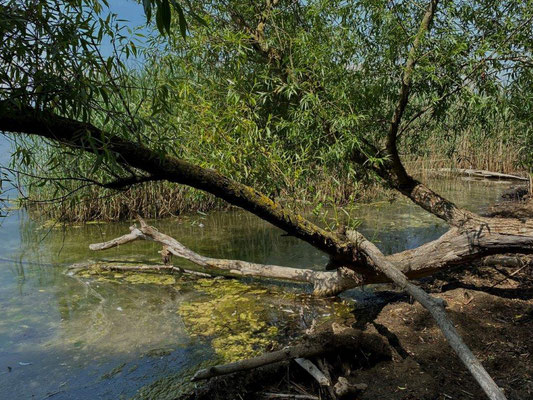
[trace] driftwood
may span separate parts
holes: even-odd
[[[450,168],[441,168],[434,170],[429,170],[429,172],[446,175],[455,175],[472,177],[479,178],[489,179],[504,180],[516,180],[525,182],[529,182],[529,178],[517,175],[501,173],[484,170],[472,169]]]
[[[360,285],[351,277],[355,274],[350,270],[345,268],[340,270],[332,271],[317,271],[309,269],[301,269],[272,265],[258,264],[239,260],[217,259],[203,256],[191,250],[173,238],[160,232],[140,219],[140,228],[130,226],[130,233],[103,243],[92,244],[88,247],[92,250],[104,250],[128,243],[138,239],[155,241],[162,244],[168,252],[175,256],[186,259],[204,268],[220,271],[224,271],[232,275],[243,276],[250,276],[314,284],[315,293],[319,295],[335,295],[345,290]],[[170,266],[130,266],[118,267],[110,264],[107,269],[147,272],[154,270],[173,272],[184,272],[197,274],[201,273]]]
[[[361,248],[365,249],[366,254],[371,255],[381,271],[385,274],[402,289],[407,292],[427,309],[430,313],[446,338],[449,344],[491,400],[492,399],[506,399],[500,388],[499,388],[479,361],[466,345],[452,323],[447,316],[444,309],[445,303],[440,299],[432,297],[417,286],[409,282],[406,276],[396,268],[393,264],[386,260],[378,248],[372,243],[363,239],[359,239]]]
[[[362,332],[354,329],[350,328],[337,335],[328,334],[309,339],[304,343],[286,347],[281,350],[263,354],[257,357],[226,364],[214,366],[197,371],[191,380],[196,381],[253,369],[271,364],[298,358],[308,358],[324,354],[328,352],[333,352],[338,348],[356,345],[362,336]]]
[[[188,274],[200,277],[209,278],[214,277],[210,274],[203,272],[191,270],[171,265],[155,265],[149,264],[121,265],[117,264],[87,263],[82,263],[80,264],[74,264],[69,267],[69,270],[87,269],[96,265],[100,270],[120,272],[135,272],[158,273],[164,272],[174,274]]]
[[[307,372],[318,382],[320,386],[331,386],[331,381],[314,363],[309,360],[305,358],[295,358],[294,361]]]

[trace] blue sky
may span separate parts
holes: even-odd
[[[142,5],[133,0],[109,0],[109,10],[104,10],[103,12],[105,16],[109,12],[117,14],[119,19],[123,19],[128,21],[128,23],[122,23],[128,27],[133,28],[146,25],[146,19]],[[0,135],[0,167],[9,165],[11,152],[9,140],[4,135]],[[104,56],[108,56],[113,52],[109,40],[104,40],[101,46],[101,49]]]
[[[120,18],[125,19],[131,22],[135,25],[141,25],[145,23],[145,16],[144,11],[142,5],[135,1],[131,0],[109,0],[110,11],[118,14]]]
[[[127,20],[127,23],[123,22],[119,24],[125,25],[133,29],[134,28],[142,26],[146,26],[146,17],[144,11],[143,6],[134,0],[109,0],[109,9],[103,11],[104,16],[109,12],[117,14],[118,19]],[[112,54],[112,47],[109,40],[104,39],[101,48],[102,53],[104,56],[108,56]],[[141,30],[147,32],[147,28]]]

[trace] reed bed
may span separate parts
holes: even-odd
[[[94,186],[83,189],[74,196],[68,196],[62,201],[22,201],[32,214],[63,222],[78,222],[98,220],[115,221],[133,218],[138,214],[147,218],[164,218],[187,213],[229,209],[229,205],[213,196],[185,186],[164,182],[150,182],[117,192]],[[259,167],[260,177],[245,182],[297,211],[305,212],[322,206],[349,207],[361,203],[394,198],[395,192],[382,186],[362,169],[347,173],[346,165],[316,165],[307,168],[300,174],[293,171],[290,164],[276,164],[276,168],[271,168],[266,173]],[[433,176],[432,171],[441,168],[472,168],[504,173],[524,174],[528,172],[523,163],[530,151],[512,130],[494,129],[490,136],[477,129],[463,131],[451,139],[442,134],[432,135],[417,145],[409,145],[408,141],[403,145],[408,151],[402,157],[409,172],[420,180],[427,180]],[[41,200],[54,197],[49,186],[34,186],[29,198]]]

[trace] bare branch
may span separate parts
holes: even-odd
[[[350,263],[364,261],[364,256],[360,255],[354,246],[339,235],[322,229],[304,218],[275,202],[263,194],[252,188],[234,181],[214,171],[165,154],[158,153],[144,146],[104,132],[90,124],[58,116],[50,112],[41,112],[31,108],[18,109],[7,102],[0,102],[0,130],[8,132],[36,135],[57,141],[67,146],[95,153],[103,152],[105,148],[110,154],[115,154],[119,163],[141,170],[158,179],[187,185],[212,194],[234,205],[249,211],[289,233],[307,242],[331,255]],[[88,134],[100,147],[91,146],[87,139]]]
[[[103,243],[90,244],[89,248],[96,251],[110,249],[137,240],[151,240],[162,244],[172,254],[178,257],[186,259],[204,268],[225,271],[233,275],[258,277],[262,278],[286,280],[313,284],[314,294],[320,296],[332,296],[354,287],[362,285],[363,279],[351,270],[346,268],[340,268],[335,271],[317,271],[309,269],[302,269],[253,263],[240,260],[218,259],[203,256],[191,250],[173,238],[158,231],[139,218],[141,225],[140,229],[134,226],[130,227],[130,233]]]
[[[362,333],[354,329],[347,329],[338,334],[330,334],[322,336],[317,341],[317,338],[311,338],[304,343],[288,347],[281,350],[268,353],[252,358],[227,364],[215,366],[197,371],[191,380],[196,381],[237,372],[249,370],[275,363],[297,358],[307,358],[334,351],[338,348],[349,344],[356,345],[362,339]]]
[[[388,261],[377,247],[369,241],[359,237],[357,233],[352,232],[353,240],[358,241],[359,245],[374,262],[376,267],[401,288],[407,292],[427,309],[436,322],[452,348],[490,399],[495,400],[505,400],[506,398],[502,391],[493,380],[476,357],[466,345],[452,323],[448,318],[444,309],[446,305],[443,300],[431,296],[418,287],[408,281],[407,277]]]

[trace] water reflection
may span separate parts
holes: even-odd
[[[87,244],[108,240],[128,232],[128,223],[79,225],[52,229],[28,218],[22,210],[5,219],[0,230],[0,398],[27,398],[34,396],[41,398],[53,393],[54,399],[89,398],[114,398],[133,395],[139,387],[169,373],[187,369],[208,358],[222,356],[235,357],[235,351],[252,352],[290,334],[291,327],[305,325],[306,315],[333,315],[338,304],[314,301],[304,296],[298,296],[287,287],[239,286],[237,292],[224,288],[199,290],[198,283],[182,279],[164,282],[143,282],[117,274],[89,277],[70,276],[64,272],[69,264],[91,259],[96,261],[149,262],[158,261],[158,246],[154,243],[139,241],[100,253],[90,252]],[[327,263],[327,256],[293,237],[282,236],[282,232],[248,213],[236,211],[184,217],[153,223],[162,231],[176,238],[199,253],[214,257],[242,259],[255,262],[320,269]],[[415,247],[442,234],[447,229],[443,223],[404,200],[391,203],[385,202],[357,207],[357,217],[363,220],[361,231],[387,253]],[[496,201],[506,186],[502,184],[465,181],[440,181],[437,188],[462,206],[478,211]],[[219,339],[226,336],[239,341],[246,327],[252,325],[257,329],[257,341],[241,349]],[[213,328],[220,331],[206,336],[206,318],[214,321]],[[237,310],[239,303],[248,310]]]

